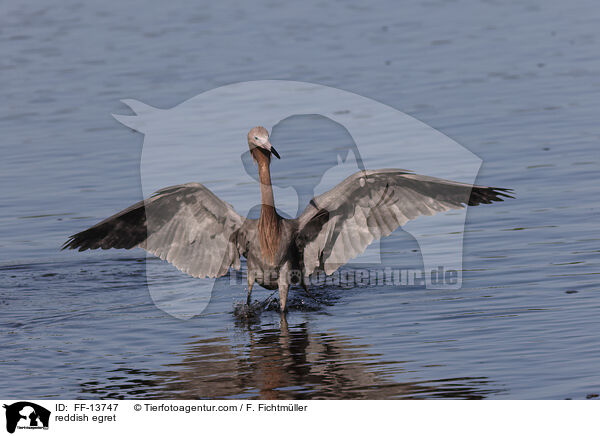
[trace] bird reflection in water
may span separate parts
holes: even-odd
[[[408,362],[382,360],[382,355],[369,350],[370,346],[361,344],[355,339],[330,331],[314,332],[306,320],[290,327],[285,315],[272,313],[273,319],[258,325],[238,323],[236,335],[200,339],[189,343],[180,363],[169,365],[169,370],[154,372],[126,369],[118,384],[105,384],[101,382],[85,383],[82,391],[108,398],[228,399],[239,398],[274,400],[309,399],[416,399],[437,398],[482,399],[491,394],[503,391],[484,377],[460,377],[448,379],[403,382],[398,380],[411,378],[404,365]]]

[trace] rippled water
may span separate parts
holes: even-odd
[[[192,2],[105,4],[24,2],[1,6],[0,29],[2,87],[0,185],[0,329],[2,376],[0,396],[19,398],[566,398],[582,399],[600,392],[600,314],[598,195],[600,161],[598,23],[600,12],[594,2],[558,3],[536,1],[505,3],[467,1],[369,5],[345,3],[287,4],[276,0],[249,7],[223,1],[199,7]],[[433,290],[415,286],[322,287],[315,290],[319,304],[298,290],[292,294],[292,309],[286,318],[269,309],[251,324],[234,318],[234,305],[244,299],[244,290],[224,278],[217,281],[209,307],[202,315],[183,322],[156,308],[148,292],[143,251],[78,253],[57,251],[67,236],[142,198],[139,165],[143,138],[118,124],[109,114],[126,112],[119,99],[135,98],[166,109],[209,89],[238,81],[282,79],[319,83],[373,98],[407,113],[448,135],[484,160],[477,183],[515,188],[517,200],[469,209],[465,233],[463,287],[459,290]],[[385,264],[406,266],[419,262],[417,242],[401,229],[381,244]],[[345,138],[325,128],[314,134],[331,143]],[[206,169],[197,180],[206,184],[223,175]],[[297,174],[314,170],[314,163],[298,159]],[[169,269],[164,272],[174,285],[186,279]],[[271,292],[255,291],[255,298],[265,300]]]

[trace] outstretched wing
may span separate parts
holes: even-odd
[[[400,226],[421,215],[430,215],[452,209],[459,209],[467,205],[487,204],[496,201],[503,201],[501,197],[512,197],[510,189],[477,186],[414,174],[404,170],[392,169],[360,171],[349,177],[329,191],[312,199],[302,215],[298,218],[299,230],[296,242],[303,254],[305,273],[310,276],[316,269],[321,269],[330,274],[351,259],[362,253],[373,240],[387,236]]]
[[[84,231],[70,237],[63,247],[81,251],[91,249],[126,248],[141,247],[164,260],[168,261],[182,271],[194,277],[217,277],[225,274],[230,266],[239,269],[240,265],[239,254],[236,243],[237,231],[243,223],[243,218],[235,212],[231,205],[225,203],[200,183],[188,183],[162,189],[146,200],[139,202]]]

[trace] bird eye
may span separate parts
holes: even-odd
[[[253,138],[256,140],[258,140],[258,137],[256,136]]]

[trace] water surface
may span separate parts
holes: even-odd
[[[397,3],[286,3],[275,0],[245,6],[226,1],[198,6],[193,2],[84,4],[75,1],[52,5],[37,1],[3,4],[0,25],[2,87],[0,185],[0,329],[2,377],[0,396],[15,398],[468,398],[583,399],[600,391],[600,314],[598,195],[600,161],[598,23],[600,12],[595,3],[453,1]],[[325,287],[315,290],[325,303],[316,304],[300,291],[293,292],[292,309],[285,320],[275,311],[267,311],[254,323],[242,323],[233,316],[234,305],[245,298],[243,286],[231,286],[226,278],[217,282],[208,310],[191,320],[178,320],[155,307],[148,292],[143,251],[78,253],[58,251],[66,237],[141,199],[140,160],[143,137],[119,125],[109,114],[126,112],[119,99],[135,98],[166,109],[211,88],[235,82],[266,79],[296,80],[324,84],[373,98],[407,113],[448,135],[484,160],[477,183],[515,188],[518,200],[469,209],[465,228],[463,287],[459,290],[431,290],[420,287],[367,286],[352,289]],[[384,261],[391,265],[419,265],[418,244],[401,229],[383,242]],[[346,140],[342,132],[325,128],[314,133],[330,143]],[[313,162],[298,157],[295,177],[314,170]],[[201,183],[214,183],[224,176],[208,169],[197,177]],[[281,133],[281,141],[298,142],[298,124]],[[171,270],[164,270],[170,281],[186,280]],[[255,291],[255,298],[266,299],[271,292]]]

